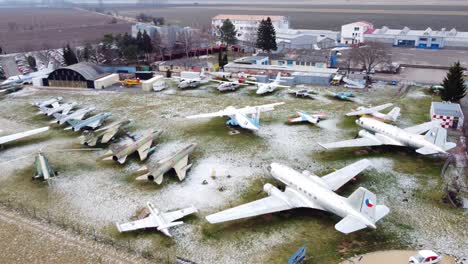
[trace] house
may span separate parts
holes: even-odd
[[[430,111],[431,120],[442,120],[443,122],[440,127],[446,128],[450,128],[460,130],[463,128],[464,121],[464,117],[463,113],[459,104],[444,102],[432,102],[431,106]]]
[[[372,23],[365,21],[358,21],[360,22],[356,22],[344,25],[341,28],[341,44],[346,44],[350,45],[359,44],[364,42],[364,33],[369,31],[367,30],[372,30],[374,27]]]
[[[330,57],[329,59],[330,50],[321,50],[299,49],[286,49],[278,53],[270,54],[270,64],[272,65],[294,67],[307,69],[308,68],[328,68]]]
[[[325,30],[318,30],[296,29],[281,29],[276,32],[276,39],[279,50],[284,49],[307,49],[328,48],[335,47],[339,38],[339,32],[335,31]]]

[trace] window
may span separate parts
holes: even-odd
[[[437,39],[436,38],[432,38],[432,41],[437,41]]]
[[[359,31],[360,28],[359,27],[355,27],[354,30],[355,31]]]
[[[423,41],[427,41],[429,39],[425,38],[421,38],[418,40]]]

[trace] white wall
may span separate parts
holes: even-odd
[[[372,25],[368,25],[363,23],[357,22],[358,23],[353,23],[345,25],[342,26],[341,33],[341,44],[356,44],[364,42],[364,34],[368,29],[372,29],[373,27]]]
[[[97,80],[94,81],[94,85],[95,89],[103,89],[108,87],[118,82],[119,82],[119,74],[114,73]]]

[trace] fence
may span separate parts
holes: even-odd
[[[55,216],[48,211],[46,212],[37,209],[33,207],[28,207],[19,202],[16,202],[10,199],[0,200],[0,206],[30,218],[37,221],[45,222],[52,226],[75,234],[104,245],[109,246],[118,251],[124,251],[128,253],[158,263],[172,263],[173,259],[171,256],[167,255],[163,257],[154,254],[153,251],[138,249],[132,240],[116,240],[109,236],[106,236],[96,231],[96,229],[92,227],[86,227],[66,221],[65,217]]]

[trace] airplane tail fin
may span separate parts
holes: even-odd
[[[354,208],[360,212],[374,223],[376,222],[388,214],[389,210],[385,205],[376,205],[377,198],[375,194],[366,189],[360,186],[356,191],[351,194],[347,199],[348,203]]]
[[[256,112],[252,115],[252,119],[254,123],[254,125],[258,127],[260,123],[260,115],[261,111],[260,108],[257,107]]]
[[[387,115],[392,121],[396,121],[400,114],[400,110],[402,110],[398,107],[394,107]]]
[[[280,71],[277,75],[277,78],[276,76],[275,82],[280,83],[281,79],[281,75]]]
[[[206,69],[202,68],[200,73],[200,77],[203,78],[205,77],[205,70]]]
[[[445,128],[435,127],[430,130],[425,134],[424,139],[440,147],[444,150],[446,151],[451,149],[455,147],[456,145],[455,143],[451,142],[447,142],[447,131]]]

